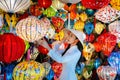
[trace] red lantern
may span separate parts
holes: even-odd
[[[65,3],[64,9],[71,12],[72,11],[76,11],[77,9],[76,4],[72,4],[69,6],[66,4]]]
[[[4,62],[5,63],[11,63],[11,62],[19,59],[19,57],[20,59],[23,54],[25,50],[25,44],[23,40],[17,36],[13,35],[15,34],[10,33],[6,33],[0,36],[0,61]]]
[[[42,7],[41,7],[38,5],[34,5],[30,7],[30,11],[32,15],[37,16],[41,15],[42,13]]]
[[[46,8],[50,7],[52,3],[52,0],[38,0],[38,3],[41,7]]]
[[[38,51],[42,54],[47,54],[48,52],[48,50],[44,47],[40,45],[38,47]]]
[[[82,5],[87,8],[94,9],[99,9],[103,7],[108,5],[110,1],[111,0],[82,0]]]
[[[94,34],[89,34],[91,35],[86,35],[86,41],[89,42],[93,42],[95,38]]]

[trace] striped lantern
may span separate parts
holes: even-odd
[[[40,39],[45,36],[47,32],[49,27],[50,27],[50,22],[47,18],[43,18],[40,20],[33,16],[29,16],[28,18],[24,19],[21,20],[21,22],[20,20],[16,26],[16,31],[17,35],[21,37],[23,39],[29,42],[33,42]]]
[[[17,36],[13,35],[15,34],[10,33],[6,33],[2,35],[0,35],[0,61],[4,62],[5,63],[10,63],[14,61],[19,59],[19,57],[20,59],[23,54],[25,50],[25,44],[23,40]]]
[[[13,13],[18,12],[24,10],[26,10],[30,5],[30,0],[0,0],[0,8],[6,12]]]
[[[35,61],[24,61],[20,63],[14,68],[13,73],[13,79],[16,80],[42,80],[42,79],[45,75],[45,70],[43,65],[42,64]]]

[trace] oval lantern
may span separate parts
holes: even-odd
[[[110,23],[108,27],[109,30],[111,34],[115,35],[117,38],[117,43],[119,43],[120,41],[120,21],[115,21],[111,23]]]
[[[53,0],[52,2],[52,6],[56,9],[60,9],[64,7],[65,4],[61,2],[58,0]]]
[[[75,23],[73,28],[76,30],[83,31],[85,23],[83,21],[79,20],[78,19]]]
[[[117,74],[117,73],[116,69],[109,66],[101,66],[97,68],[97,73],[100,80],[114,80]]]
[[[25,44],[23,40],[17,36],[13,35],[15,34],[10,33],[6,33],[0,36],[0,61],[4,62],[5,63],[10,63],[14,61],[19,59],[23,54],[25,50]]]
[[[89,36],[91,34],[94,29],[94,26],[92,22],[89,22],[85,24],[85,31]]]
[[[6,12],[13,13],[18,12],[24,10],[26,10],[30,5],[30,0],[1,0],[0,3],[0,8]]]
[[[77,3],[81,1],[82,0],[60,0],[61,2],[66,3]]]
[[[25,80],[23,79],[28,80],[42,80],[45,75],[45,70],[43,65],[42,64],[35,61],[24,61],[20,63],[14,68],[13,75],[13,79],[16,80]]]
[[[38,3],[41,7],[46,8],[50,7],[52,3],[52,0],[38,0]]]
[[[110,1],[111,0],[82,0],[82,5],[86,7],[86,8],[95,9],[99,9],[108,5]]]
[[[120,60],[120,52],[119,51],[117,52],[112,52],[111,54],[107,59],[107,60],[111,67],[116,68],[118,74],[120,75],[120,62],[119,64]]]
[[[16,29],[17,35],[21,37],[23,39],[29,42],[33,42],[40,39],[44,36],[46,35],[44,34],[46,34],[48,29],[50,25],[50,23],[48,19],[47,18],[43,18],[40,20],[33,16],[29,16],[29,17],[18,22],[17,26],[16,24]]]

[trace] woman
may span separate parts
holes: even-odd
[[[62,72],[59,78],[59,80],[77,80],[77,78],[75,72],[76,65],[78,61],[79,60],[81,55],[81,51],[78,49],[77,45],[80,41],[82,44],[83,45],[83,42],[85,38],[85,34],[82,32],[71,29],[72,30],[68,29],[63,29],[64,33],[64,37],[60,42],[56,42],[52,45],[55,45],[53,49],[50,48],[48,44],[45,40],[42,40],[40,45],[41,45],[48,49],[49,51],[48,55],[54,60],[57,62],[62,63],[63,67]],[[59,48],[62,46],[59,46],[63,43],[67,43],[68,45],[66,51],[64,47],[64,49]],[[78,46],[81,47],[82,47],[82,46]],[[55,44],[56,43],[58,44]]]

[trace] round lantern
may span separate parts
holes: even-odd
[[[50,23],[48,19],[46,18],[44,18],[40,20],[33,16],[31,16],[25,19],[22,19],[21,22],[20,20],[16,26],[16,31],[18,36],[19,36],[23,39],[30,42],[34,42],[34,41],[38,40],[44,36],[45,36],[46,33],[50,25]]]
[[[85,30],[88,35],[90,35],[92,32],[94,28],[94,27],[93,23],[89,22],[85,24]]]
[[[30,8],[30,13],[35,16],[40,16],[42,13],[42,7],[41,7],[38,5],[32,5]]]
[[[105,25],[99,22],[95,24],[95,31],[97,34],[101,34],[101,33],[105,27]]]
[[[75,30],[83,31],[84,27],[84,25],[85,25],[83,21],[79,20],[75,22],[74,27]]]
[[[16,80],[25,80],[23,79],[28,80],[42,80],[45,75],[45,71],[44,66],[40,63],[33,61],[24,61],[20,63],[14,68],[13,75],[13,79]]]
[[[117,10],[109,6],[105,6],[107,7],[104,7],[100,9],[94,14],[96,19],[103,22],[104,23],[109,23],[113,21],[118,18],[119,18],[120,14],[120,11]]]
[[[104,55],[109,56],[110,56],[110,55],[116,44],[117,39],[116,36],[108,32],[109,33],[105,33],[99,36],[97,39],[98,44],[95,44],[95,49],[97,46],[98,52],[100,49],[99,47],[101,46],[101,51],[102,51]]]
[[[82,0],[60,0],[61,2],[66,3],[77,3],[81,1]]]
[[[24,10],[26,10],[30,5],[30,0],[1,0],[0,3],[0,8],[6,12],[13,13],[18,12]]]
[[[52,0],[38,0],[38,3],[41,7],[46,8],[50,7],[52,3]]]
[[[117,73],[116,69],[109,66],[101,66],[97,69],[97,73],[98,75],[100,80],[114,80],[117,74]]]
[[[120,21],[116,21],[110,24],[109,25],[108,27],[111,34],[115,35],[117,38],[117,43],[119,43],[120,41]]]
[[[6,33],[0,36],[0,61],[4,62],[5,63],[11,63],[11,62],[19,59],[23,54],[25,50],[25,44],[23,40],[17,36],[13,35],[15,34],[10,33]]]
[[[58,0],[53,0],[52,2],[52,6],[56,9],[60,9],[64,7],[65,4],[61,2]]]
[[[116,69],[119,75],[120,73],[120,62],[119,64],[120,60],[120,52],[119,51],[117,52],[112,52],[110,56],[109,56],[107,60],[108,60],[108,64],[109,63],[111,67],[116,68]]]
[[[108,5],[110,1],[111,0],[82,0],[83,7],[84,5],[86,8],[95,9],[99,9],[103,7]]]
[[[110,3],[112,6],[114,8],[118,10],[120,10],[120,0],[111,0]]]

